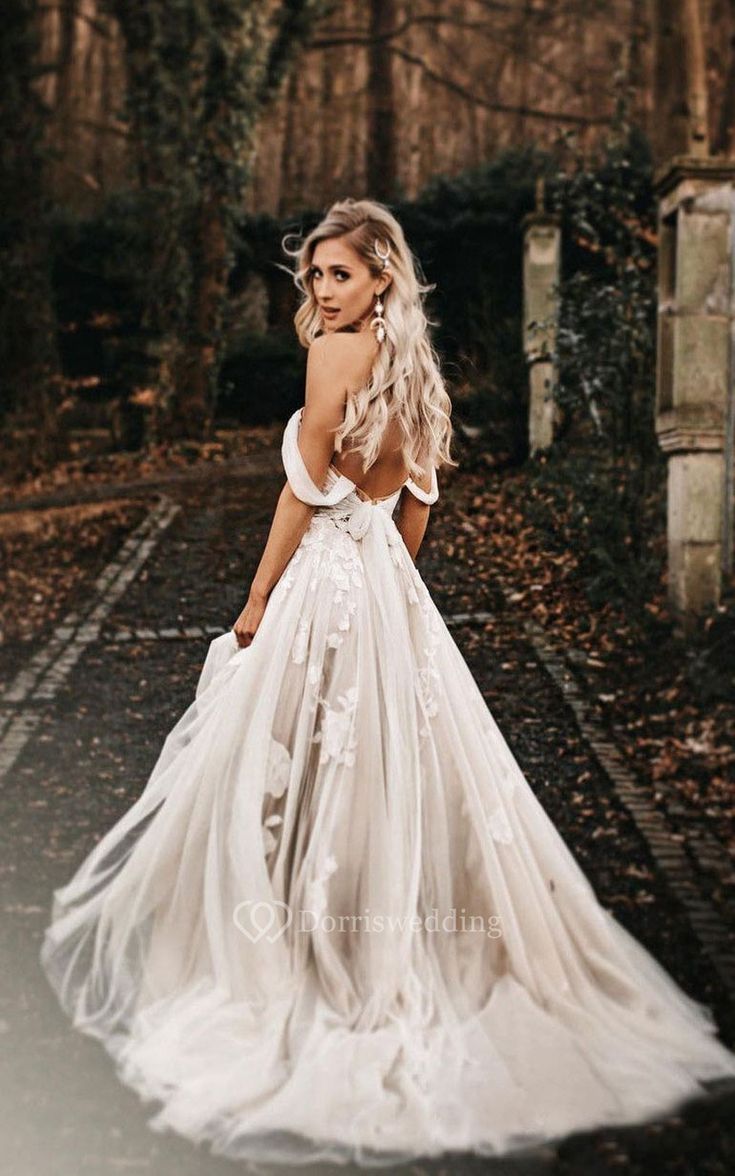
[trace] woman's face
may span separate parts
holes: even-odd
[[[315,246],[310,269],[313,294],[321,310],[322,323],[326,333],[354,324],[360,329],[364,329],[365,321],[373,312],[375,296],[386,288],[391,278],[385,276],[375,277],[348,241],[345,237],[322,240]]]

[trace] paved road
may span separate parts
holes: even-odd
[[[69,1030],[38,966],[38,953],[53,888],[63,883],[106,828],[124,812],[141,790],[167,731],[189,703],[208,640],[201,627],[225,627],[237,616],[265,539],[281,480],[261,475],[254,479],[208,481],[205,496],[195,484],[166,487],[175,509],[162,502],[151,526],[133,537],[117,566],[78,602],[49,664],[43,642],[35,652],[38,673],[8,679],[5,704],[0,697],[0,765],[4,745],[6,773],[1,792],[0,879],[3,906],[0,1101],[4,1118],[0,1171],[11,1176],[101,1176],[128,1171],[170,1176],[217,1175],[239,1169],[170,1135],[152,1134],[138,1096],[117,1082],[108,1057],[97,1044]],[[487,608],[495,619],[489,632],[472,622],[457,626],[454,634],[531,783],[571,844],[602,898],[681,980],[727,1019],[733,1012],[662,878],[651,862],[646,902],[640,903],[641,878],[627,875],[625,866],[645,858],[645,845],[576,728],[574,720],[498,594],[471,586],[460,570],[427,556],[421,568],[445,614]],[[674,1138],[673,1164],[684,1145],[707,1158],[707,1167],[671,1166],[671,1172],[722,1173],[711,1143],[728,1107],[716,1105],[638,1132],[612,1132],[570,1141],[526,1160],[491,1162],[474,1157],[413,1166],[409,1172],[574,1173],[635,1170],[638,1156],[665,1155]],[[577,812],[569,800],[581,776],[586,780],[585,812]],[[149,637],[123,640],[120,633],[148,629]],[[177,639],[169,631],[189,629],[190,636]]]

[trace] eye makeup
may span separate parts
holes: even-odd
[[[336,277],[344,276],[342,277],[347,278],[351,277],[351,272],[340,266],[336,266],[332,267],[327,267],[332,269]],[[322,272],[320,267],[311,266],[308,272],[308,276],[313,279],[317,274]]]

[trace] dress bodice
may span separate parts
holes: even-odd
[[[400,487],[390,495],[377,499],[369,498],[369,496],[361,496],[358,489],[353,482],[352,487],[337,504],[340,508],[363,505],[375,506],[392,514],[398,502],[403,486]],[[339,483],[339,479],[344,476],[330,463],[321,491],[328,494],[331,489]]]
[[[305,503],[319,507],[331,507],[339,504],[343,507],[371,505],[392,514],[403,489],[407,489],[418,499],[429,506],[438,500],[438,488],[436,470],[432,466],[432,484],[429,492],[422,489],[409,476],[400,487],[386,498],[369,499],[353,481],[330,464],[321,490],[313,481],[305,465],[298,443],[298,436],[303,410],[303,406],[293,413],[284,430],[281,453],[284,469],[294,494]]]

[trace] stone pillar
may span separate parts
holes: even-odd
[[[670,603],[686,624],[719,604],[723,569],[729,567],[732,549],[732,515],[733,325],[734,321],[733,260],[735,205],[735,162],[713,158],[675,157],[656,173],[659,208],[658,344],[657,351],[656,426],[659,443],[668,457],[668,566]]]
[[[531,455],[550,447],[553,441],[555,414],[553,391],[556,380],[556,369],[551,357],[555,348],[558,311],[557,289],[560,278],[561,235],[558,218],[541,210],[524,217],[523,292],[524,296],[523,313],[524,350],[529,368],[529,451]]]

